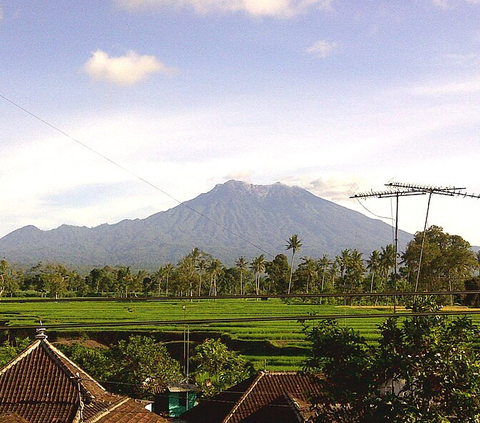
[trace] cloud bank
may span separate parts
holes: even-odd
[[[334,42],[330,42],[326,40],[319,40],[314,44],[310,47],[306,49],[307,54],[308,53],[313,54],[321,58],[326,58],[334,54],[337,46],[338,45]]]
[[[114,0],[119,7],[130,11],[143,10],[161,7],[186,8],[193,8],[196,13],[203,14],[221,12],[243,12],[249,15],[256,16],[291,17],[305,11],[314,6],[320,9],[326,10],[331,9],[333,0]]]
[[[99,49],[93,53],[90,59],[83,65],[83,69],[93,80],[105,81],[120,85],[133,85],[147,78],[151,75],[157,73],[168,73],[172,70],[168,68],[154,56],[144,55],[139,55],[133,51],[129,51],[126,55],[116,57],[110,56],[104,51]]]
[[[480,92],[480,76],[479,76],[458,82],[451,82],[440,84],[433,84],[415,87],[413,91],[414,94],[427,95],[449,95],[470,94],[474,94]]]

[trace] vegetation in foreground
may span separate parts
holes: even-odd
[[[433,315],[405,318],[400,324],[397,318],[389,319],[379,327],[381,335],[379,345],[368,344],[364,338],[351,328],[339,326],[335,320],[327,320],[305,330],[312,347],[310,356],[305,363],[305,370],[316,378],[321,388],[321,394],[313,400],[318,422],[439,422],[477,422],[480,418],[480,352],[474,348],[474,342],[480,332],[469,317],[464,317],[451,320],[444,316]],[[413,306],[413,312],[438,311],[439,307],[430,299],[423,301],[418,300]]]
[[[210,397],[246,379],[255,372],[251,363],[235,351],[231,350],[218,339],[207,339],[193,349],[190,361],[191,371],[188,376],[178,360],[171,357],[164,343],[156,341],[153,337],[137,335],[131,335],[127,340],[121,340],[110,348],[89,348],[78,343],[58,346],[68,357],[94,378],[106,386],[113,392],[126,394],[139,398],[152,398],[154,394],[163,392],[170,385],[180,383],[195,383],[198,387],[202,397]],[[18,338],[14,341],[15,346],[7,345],[0,347],[0,369],[20,353],[32,342],[27,338]]]

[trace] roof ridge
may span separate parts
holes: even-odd
[[[93,416],[89,419],[85,420],[86,423],[94,423],[98,421],[102,418],[107,415],[120,406],[124,404],[128,401],[133,399],[128,397],[124,397],[124,399],[114,404],[101,413],[97,415]]]
[[[301,422],[305,421],[305,420],[302,415],[300,405],[297,398],[289,393],[285,392],[283,394],[286,399],[289,406],[294,412],[299,422]]]
[[[244,393],[231,410],[222,422],[223,423],[227,423],[231,418],[236,411],[240,406],[245,399],[262,378],[265,376],[266,372],[261,371],[258,375],[254,381],[250,386]]]
[[[62,361],[62,359],[67,361],[69,364],[87,377],[89,381],[95,383],[102,391],[107,392],[105,388],[99,383],[95,379],[79,366],[71,360],[64,354],[47,340],[42,340],[54,355],[54,358],[68,371],[71,376],[76,377],[76,376]],[[82,388],[84,388],[87,393],[93,398],[96,397],[85,387],[83,383],[81,383]]]
[[[62,361],[58,355],[59,351],[55,348],[45,339],[41,339],[40,344],[44,350],[47,355],[54,361],[57,366],[59,366],[69,379],[71,384],[77,389],[79,388],[75,384],[74,379],[78,376],[68,368]],[[96,397],[80,382],[80,389],[83,390],[82,394],[86,395],[90,400]]]
[[[270,375],[286,375],[284,374],[290,375],[299,374],[299,372],[297,371],[264,371],[265,374]]]

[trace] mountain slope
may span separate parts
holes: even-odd
[[[265,251],[274,255],[285,251],[286,240],[295,232],[304,241],[300,254],[315,257],[325,254],[333,256],[346,248],[355,248],[366,254],[392,242],[392,227],[380,221],[368,218],[361,214],[318,197],[303,189],[296,187],[289,187],[279,183],[267,186],[253,185],[235,181],[230,181],[216,186],[210,191],[167,211],[157,213],[145,219],[125,220],[113,225],[104,224],[94,228],[78,227],[64,225],[49,231],[42,231],[30,225],[15,231],[0,239],[0,255],[13,262],[34,263],[41,261],[56,261],[68,264],[97,266],[121,264],[139,267],[154,268],[168,261],[175,262],[195,247],[199,248],[219,258],[227,264],[233,264],[234,260],[241,255],[251,258]],[[401,246],[405,245],[412,236],[402,231],[399,236]]]

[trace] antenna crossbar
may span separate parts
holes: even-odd
[[[466,195],[471,196],[468,194],[464,193],[465,187],[461,187],[447,186],[446,187],[425,185],[419,184],[408,183],[391,182],[384,185],[386,186],[396,188],[410,189],[410,190],[427,194],[437,194],[451,196]]]
[[[385,198],[401,196],[418,195],[425,195],[426,193],[422,191],[416,191],[412,189],[405,189],[401,190],[370,191],[365,193],[355,194],[349,198],[367,198],[371,197],[380,198]]]

